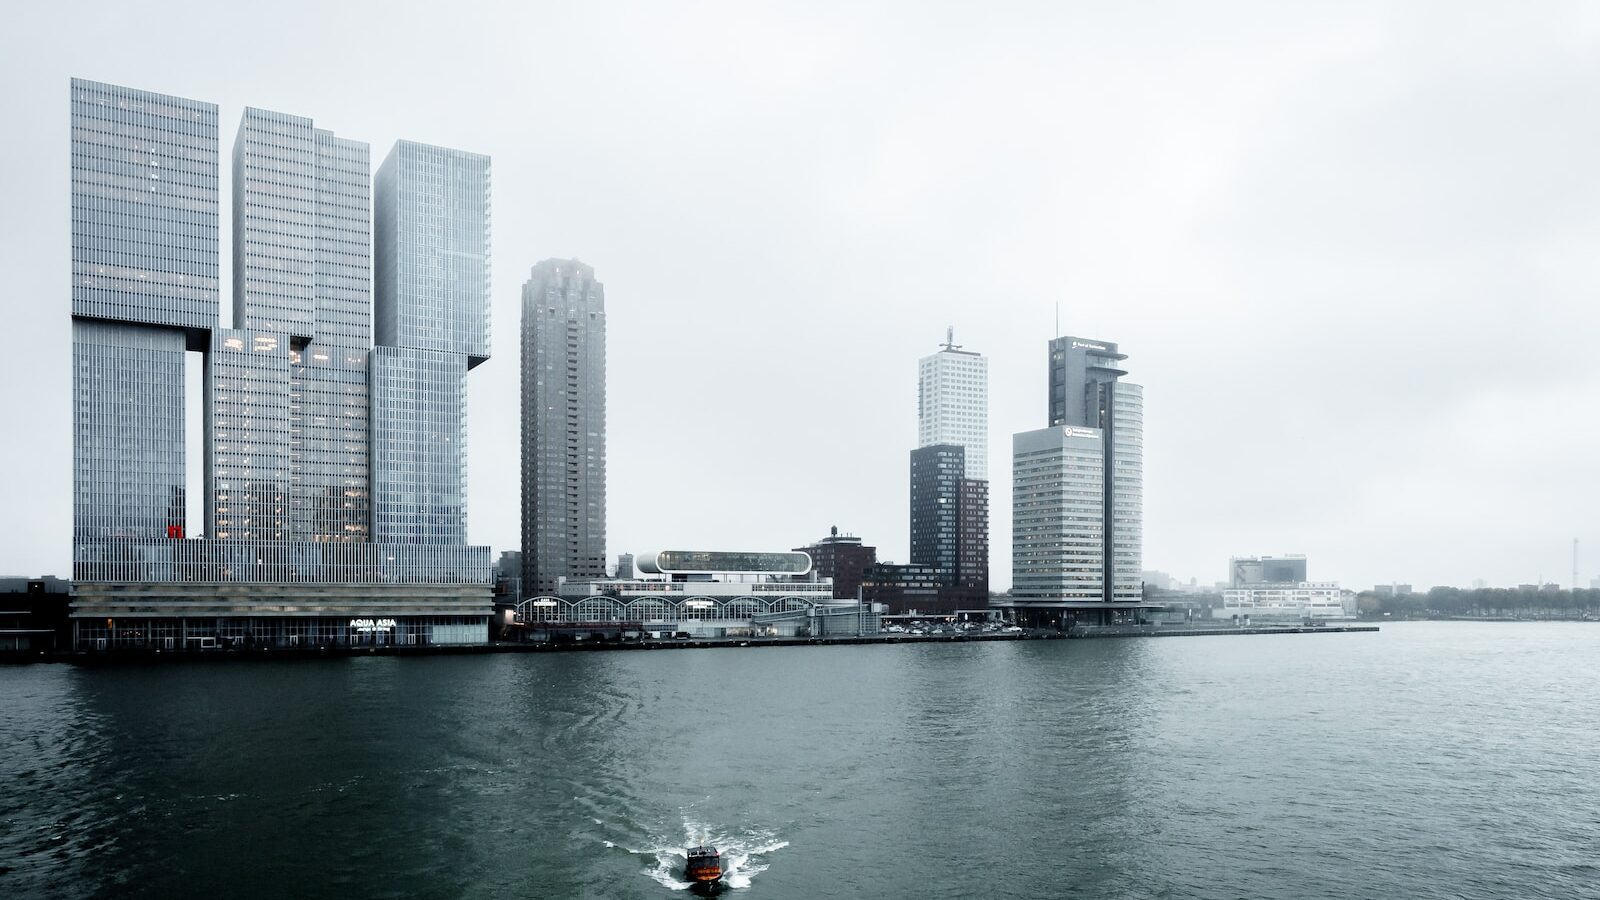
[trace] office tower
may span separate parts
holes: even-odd
[[[965,468],[965,449],[956,444],[935,444],[910,451],[910,561],[912,565],[935,567],[943,573],[942,582],[947,586],[955,584],[958,555],[957,548],[959,524],[958,511]]]
[[[561,579],[594,579],[606,576],[606,534],[605,309],[603,285],[595,280],[593,268],[575,260],[548,259],[534,266],[522,294],[521,449],[521,518],[525,589],[531,593],[554,594]]]
[[[374,195],[375,339],[370,365],[371,453],[378,464],[371,473],[373,540],[428,544],[464,544],[466,539],[466,371],[488,358],[489,226],[489,157],[401,140],[377,171]]]
[[[957,608],[983,607],[988,598],[987,359],[954,343],[952,329],[940,351],[919,360],[918,421],[919,447],[912,455],[911,498],[911,564],[937,568],[937,579]]]
[[[424,445],[443,436],[451,486],[460,484],[464,369],[487,356],[486,296],[473,304],[445,302],[487,292],[487,161],[479,157],[478,195],[453,206],[428,200],[472,187],[464,174],[442,189],[438,171],[398,205],[412,241],[377,241],[411,283],[410,327],[431,339],[455,329],[469,334],[465,349],[381,348],[449,357],[447,364],[384,374],[384,384],[402,383],[388,408],[409,414],[411,433],[369,415],[372,250],[370,165],[367,145],[315,128],[311,119],[247,108],[234,147],[233,328],[218,323],[217,116],[213,105],[74,79],[72,84],[74,424],[75,489],[73,618],[75,646],[162,649],[364,643],[478,643],[486,639],[491,581],[488,548],[464,545],[465,527],[428,530],[453,509],[407,519],[409,543],[371,541],[370,482],[416,481],[389,477],[389,456],[372,466],[371,434],[377,430],[402,466],[436,458]],[[185,516],[184,371],[189,350],[203,354],[206,539],[190,535]],[[465,313],[429,324],[428,315],[459,307]],[[476,256],[470,246],[472,212],[478,214]],[[469,239],[440,248],[428,246],[462,233]],[[462,206],[471,210],[452,223],[447,214]]]
[[[989,589],[989,482],[985,479],[962,478],[958,484],[955,586],[963,591],[966,600],[975,607],[986,606]]]
[[[964,448],[966,463],[965,477],[987,480],[987,359],[978,353],[964,350],[954,344],[952,328],[941,350],[919,360],[918,407],[918,447],[924,447],[936,444],[956,444]]]
[[[202,348],[218,317],[218,122],[216,105],[73,78],[71,85],[72,314],[74,421],[74,542],[161,540],[185,535],[185,350]]]
[[[215,331],[207,361],[207,478],[212,497],[207,531],[215,538],[333,541],[362,541],[369,535],[367,367],[371,285],[369,153],[366,143],[339,138],[302,117],[247,107],[242,117],[233,157],[234,284],[233,329]]]
[[[618,554],[616,569],[615,578],[622,580],[631,580],[635,578],[635,558],[633,554],[629,553]]]
[[[1119,380],[1125,358],[1113,343],[1062,336],[1050,342],[1048,393],[1051,427],[1013,435],[1013,588],[1009,604],[1024,618],[1046,621],[1110,622],[1136,615],[1141,601],[1143,388]]]

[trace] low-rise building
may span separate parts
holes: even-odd
[[[527,598],[517,605],[516,620],[526,633],[549,638],[564,634],[668,637],[679,635],[704,638],[852,634],[877,634],[880,609],[856,601],[835,599],[832,581],[817,576],[806,552],[663,551],[636,556],[637,577],[630,579],[599,579],[563,582],[558,593]]]
[[[1332,620],[1357,618],[1356,592],[1340,588],[1337,582],[1300,582],[1245,585],[1223,591],[1223,605],[1213,611],[1213,618],[1242,622],[1248,619],[1252,624],[1279,621]]]
[[[857,599],[866,574],[877,562],[876,547],[864,545],[862,538],[851,535],[841,535],[836,525],[830,530],[830,535],[804,547],[795,548],[795,552],[804,552],[811,558],[814,572],[820,577],[832,579],[834,599]]]

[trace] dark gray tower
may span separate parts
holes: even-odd
[[[934,444],[912,450],[910,468],[910,562],[915,565],[939,567],[941,585],[955,585],[958,560],[959,509],[965,470],[965,450],[960,444]]]
[[[560,580],[606,577],[606,535],[605,310],[603,285],[595,280],[592,268],[575,260],[550,259],[537,264],[523,288],[521,398],[521,507],[524,596],[554,593]]]

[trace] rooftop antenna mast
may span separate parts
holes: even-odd
[[[1055,301],[1055,328],[1054,337],[1060,337],[1059,315],[1060,307],[1059,301]]]
[[[1572,588],[1575,591],[1579,589],[1579,539],[1574,537],[1573,542]]]
[[[954,344],[953,339],[953,326],[949,326],[947,329],[947,340],[943,346],[944,350],[951,351],[960,349],[961,345]]]

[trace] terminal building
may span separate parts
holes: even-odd
[[[1357,618],[1356,595],[1354,591],[1342,589],[1337,582],[1301,582],[1281,584],[1257,584],[1228,589],[1223,592],[1223,606],[1213,609],[1213,618],[1225,619],[1238,624],[1266,624],[1276,622],[1291,623],[1312,620],[1341,620]]]
[[[1354,619],[1358,616],[1357,599],[1354,591],[1342,589],[1336,581],[1307,581],[1307,558],[1303,555],[1236,557],[1229,560],[1230,575],[1229,586],[1222,593],[1223,605],[1212,610],[1213,617],[1241,624],[1261,624]]]
[[[76,79],[71,84],[72,328],[74,430],[72,640],[77,649],[485,643],[494,577],[488,548],[466,544],[465,409],[467,371],[488,358],[489,159],[480,155],[401,140],[373,178],[368,145],[317,127],[311,119],[252,108],[244,111],[232,157],[232,322],[221,323],[218,109],[210,103]],[[203,471],[190,491],[185,386],[192,357],[201,369]],[[204,509],[203,527],[188,521],[191,492]]]
[[[881,610],[869,604],[835,598],[832,581],[815,574],[810,556],[803,551],[763,552],[670,550],[635,555],[636,578],[563,582],[559,592],[526,598],[517,605],[512,629],[523,641],[590,637],[675,637],[713,638],[877,635]]]

